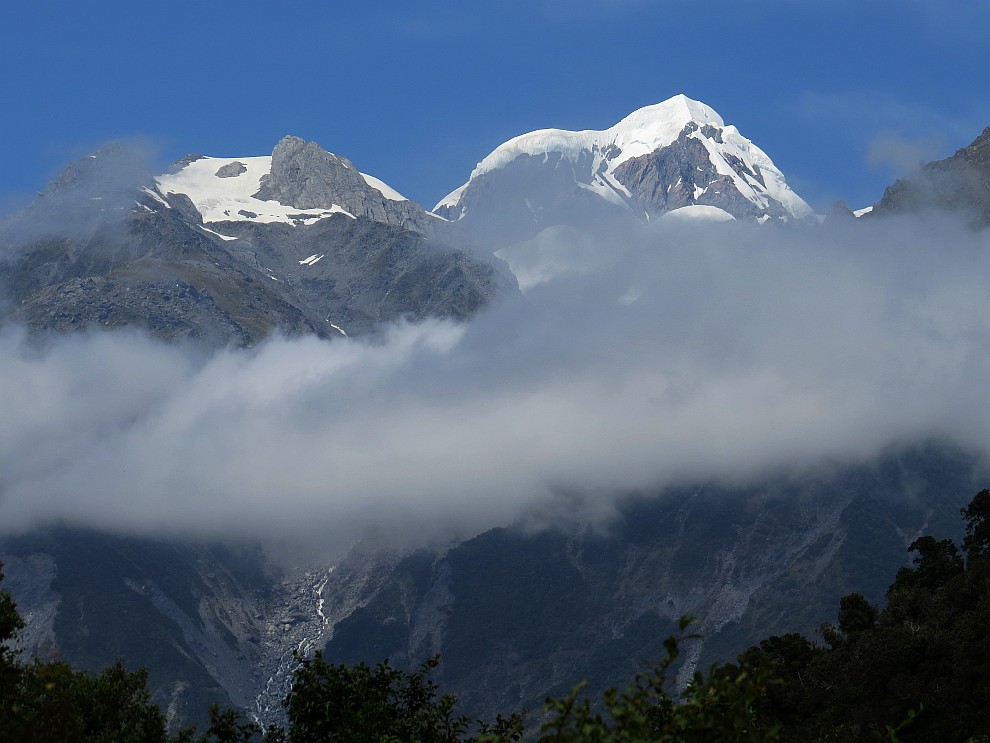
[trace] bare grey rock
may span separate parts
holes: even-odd
[[[277,330],[292,335],[311,333],[326,335],[325,324],[312,310],[297,302],[288,288],[279,286],[266,273],[246,267],[226,250],[221,241],[187,220],[180,199],[174,200],[175,208],[156,211],[132,210],[122,222],[102,226],[89,235],[47,238],[27,244],[14,259],[0,262],[0,284],[10,301],[2,322],[23,324],[35,332],[65,331],[128,326],[144,328],[164,339],[193,338],[211,345],[253,345]]]
[[[466,320],[492,299],[498,291],[510,288],[491,264],[410,231],[379,222],[337,214],[310,225],[258,224],[247,222],[225,223],[225,232],[239,237],[231,254],[249,268],[278,278],[277,284],[292,293],[294,302],[310,309],[329,331],[335,326],[351,336],[369,332],[382,323],[401,318],[420,320],[430,317]],[[306,259],[315,256],[319,259],[309,264]]]
[[[971,144],[958,150],[950,157],[923,165],[916,171],[897,181],[886,189],[882,198],[866,216],[871,219],[888,215],[939,211],[960,215],[973,227],[979,229],[990,226],[990,127],[987,127]]]
[[[227,178],[239,176],[247,171],[246,165],[238,161],[233,161],[222,166],[216,171],[215,176],[222,178]]]
[[[193,162],[203,159],[205,156],[198,153],[190,153],[172,163],[166,170],[166,174],[174,174],[179,172],[185,167]]]
[[[899,452],[872,463],[794,480],[771,480],[743,489],[712,486],[678,490],[624,503],[606,529],[577,527],[567,530],[493,529],[441,553],[412,555],[396,563],[388,580],[364,608],[339,623],[324,653],[330,662],[373,662],[385,657],[411,668],[437,651],[442,654],[438,683],[457,694],[468,715],[486,717],[517,708],[537,709],[547,695],[567,691],[577,678],[589,680],[591,693],[628,682],[647,662],[663,657],[663,638],[675,633],[681,615],[696,616],[702,641],[682,647],[681,678],[688,678],[695,668],[731,660],[745,647],[772,634],[812,631],[835,616],[841,596],[854,591],[879,601],[898,568],[908,561],[907,546],[936,512],[950,521],[958,511],[958,499],[948,493],[970,493],[982,480],[983,465],[957,452],[936,447]]]
[[[271,173],[262,177],[260,190],[255,196],[260,199],[271,200],[300,209],[327,209],[335,205],[341,207],[354,216],[411,229],[427,235],[433,235],[439,221],[413,202],[388,199],[377,189],[369,185],[350,161],[327,151],[315,142],[307,142],[295,136],[286,136],[273,149]]]

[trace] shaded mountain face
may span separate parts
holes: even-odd
[[[285,137],[272,157],[220,161],[190,155],[157,180],[140,169],[119,146],[110,146],[71,165],[35,203],[0,226],[0,282],[5,300],[2,319],[38,331],[130,326],[144,328],[164,339],[190,337],[215,345],[252,345],[276,331],[289,335],[314,334],[326,337],[367,332],[383,321],[432,317],[466,319],[493,297],[501,280],[492,266],[412,229],[441,222],[373,177],[360,175],[352,164],[300,139]]]
[[[766,154],[729,125],[710,107],[680,95],[635,112],[605,131],[540,130],[507,141],[477,165],[468,182],[443,199],[433,211],[453,222],[458,230],[492,242],[496,249],[531,237],[543,229],[557,225],[580,227],[599,223],[604,219],[633,219],[647,221],[679,209],[702,206],[720,210],[720,217],[753,220],[812,221],[812,209],[787,186],[783,176]]]
[[[968,146],[960,149],[950,157],[924,165],[919,170],[889,186],[880,200],[874,207],[870,215],[884,215],[938,211],[960,214],[973,226],[978,228],[990,225],[990,126]]]
[[[254,689],[260,685],[267,637],[257,620],[271,612],[282,617],[274,589],[283,577],[264,560],[257,548],[208,545],[126,538],[91,532],[59,529],[3,540],[4,589],[12,592],[28,625],[19,645],[41,658],[61,658],[80,668],[97,671],[122,658],[132,667],[147,667],[153,697],[174,723],[204,720],[211,700],[246,708],[254,702]]]
[[[893,452],[866,466],[845,468],[805,482],[768,482],[753,488],[700,487],[628,502],[606,530],[555,530],[534,534],[515,529],[493,529],[442,554],[419,552],[395,563],[390,576],[371,600],[337,625],[325,651],[328,659],[341,662],[377,661],[386,657],[410,667],[434,653],[441,652],[440,684],[457,693],[471,715],[489,715],[524,708],[539,710],[546,695],[565,695],[578,680],[586,679],[592,692],[627,684],[647,663],[663,657],[663,639],[677,632],[677,621],[685,614],[695,617],[704,641],[688,646],[679,678],[685,682],[695,669],[732,659],[743,647],[776,633],[801,632],[811,635],[822,622],[834,621],[841,596],[856,591],[879,603],[896,570],[908,561],[907,547],[921,532],[956,536],[959,526],[951,522],[965,498],[980,481],[980,469],[964,455],[936,446]]]
[[[158,206],[154,209],[136,211],[82,236],[42,238],[20,248],[19,255],[0,266],[0,278],[11,306],[4,323],[22,323],[32,330],[62,332],[97,327],[138,327],[169,340],[190,336],[214,345],[252,345],[276,330],[292,335],[304,333],[328,334],[327,324],[266,275],[245,265],[209,235],[175,209]]]

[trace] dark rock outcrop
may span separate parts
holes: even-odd
[[[893,453],[865,466],[844,468],[812,482],[767,482],[747,490],[706,487],[666,492],[658,497],[627,501],[605,529],[552,530],[535,533],[509,528],[490,530],[441,554],[416,553],[396,563],[388,580],[366,606],[338,623],[325,651],[328,660],[339,662],[377,662],[386,657],[411,668],[434,653],[441,653],[439,684],[457,694],[467,713],[483,717],[523,708],[539,709],[545,696],[566,694],[578,680],[587,680],[592,695],[610,686],[623,686],[649,663],[663,657],[663,639],[676,632],[681,615],[697,617],[702,641],[686,646],[679,678],[686,680],[694,669],[733,659],[745,647],[773,634],[814,631],[822,622],[834,620],[841,596],[854,591],[879,602],[897,569],[908,561],[907,547],[919,533],[957,534],[959,527],[952,522],[966,493],[976,492],[981,477],[969,458],[938,446]]]
[[[969,145],[958,150],[950,157],[924,165],[919,170],[889,186],[881,199],[874,207],[870,216],[937,211],[959,214],[972,226],[978,228],[990,226],[990,126]]]
[[[703,141],[690,135],[699,130],[698,125],[691,121],[672,144],[650,153],[627,161],[616,167],[615,178],[629,190],[639,209],[652,217],[689,205],[704,205],[718,207],[738,218],[756,218],[766,216],[776,219],[790,217],[786,209],[778,202],[769,199],[761,206],[742,195],[731,176],[719,172],[710,158]],[[740,159],[734,158],[727,163],[741,177],[765,187],[764,179],[759,167],[752,168]],[[708,137],[720,142],[720,133],[712,127],[706,126],[699,129]]]
[[[220,167],[216,172],[216,177],[225,178],[236,177],[247,171],[246,167],[243,163],[235,161]]]
[[[825,217],[824,223],[833,223],[849,222],[855,220],[856,216],[845,201],[840,199],[834,203]]]

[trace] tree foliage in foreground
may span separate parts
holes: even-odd
[[[567,697],[547,700],[546,710],[551,718],[541,728],[540,743],[577,743],[581,742],[620,743],[635,741],[648,741],[660,743],[708,743],[712,741],[733,741],[739,743],[759,743],[775,740],[776,726],[759,721],[754,714],[754,706],[764,695],[770,679],[765,669],[741,669],[735,674],[709,674],[695,673],[682,698],[675,700],[670,694],[671,680],[669,673],[680,652],[681,641],[698,637],[684,634],[692,620],[686,617],[681,619],[681,636],[667,638],[664,643],[666,656],[657,666],[642,674],[625,690],[610,689],[604,692],[600,705],[593,705],[589,699],[579,697],[583,685],[577,686]]]
[[[841,600],[837,625],[824,625],[820,631],[825,645],[818,645],[797,634],[769,638],[741,654],[738,664],[724,667],[728,675],[742,668],[764,668],[775,681],[755,710],[760,721],[781,726],[780,741],[872,741],[887,737],[894,728],[900,741],[947,741],[990,740],[990,490],[983,490],[961,511],[967,526],[962,552],[952,540],[921,536],[910,545],[914,565],[900,569],[888,591],[886,606],[881,610],[856,593]]]
[[[23,665],[9,645],[24,624],[9,593],[0,591],[0,741],[71,743],[86,741],[132,743],[153,743],[167,740],[165,718],[160,709],[150,702],[146,671],[129,672],[120,662],[96,676],[74,670],[66,663],[33,661]]]
[[[289,721],[288,737],[294,743],[368,741],[419,741],[423,743],[456,743],[460,741],[516,741],[522,739],[523,715],[516,713],[507,718],[498,717],[492,725],[455,714],[456,696],[450,695],[438,696],[438,687],[429,678],[430,671],[439,665],[439,655],[429,659],[415,672],[410,673],[391,667],[387,661],[372,668],[362,663],[355,666],[328,664],[318,652],[313,659],[305,659],[296,673],[293,687],[284,703]]]

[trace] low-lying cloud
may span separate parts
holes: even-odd
[[[977,234],[947,223],[876,220],[817,230],[747,226],[658,224],[614,242],[583,243],[575,255],[589,265],[542,279],[523,296],[505,299],[467,325],[438,321],[392,327],[381,341],[274,339],[251,351],[225,350],[206,357],[191,348],[165,345],[133,333],[102,332],[49,339],[40,346],[13,328],[0,333],[0,528],[11,532],[54,521],[155,534],[318,534],[344,541],[368,529],[477,531],[565,503],[606,510],[616,495],[693,481],[742,480],[825,462],[865,460],[891,445],[940,435],[990,454],[990,231]]]

